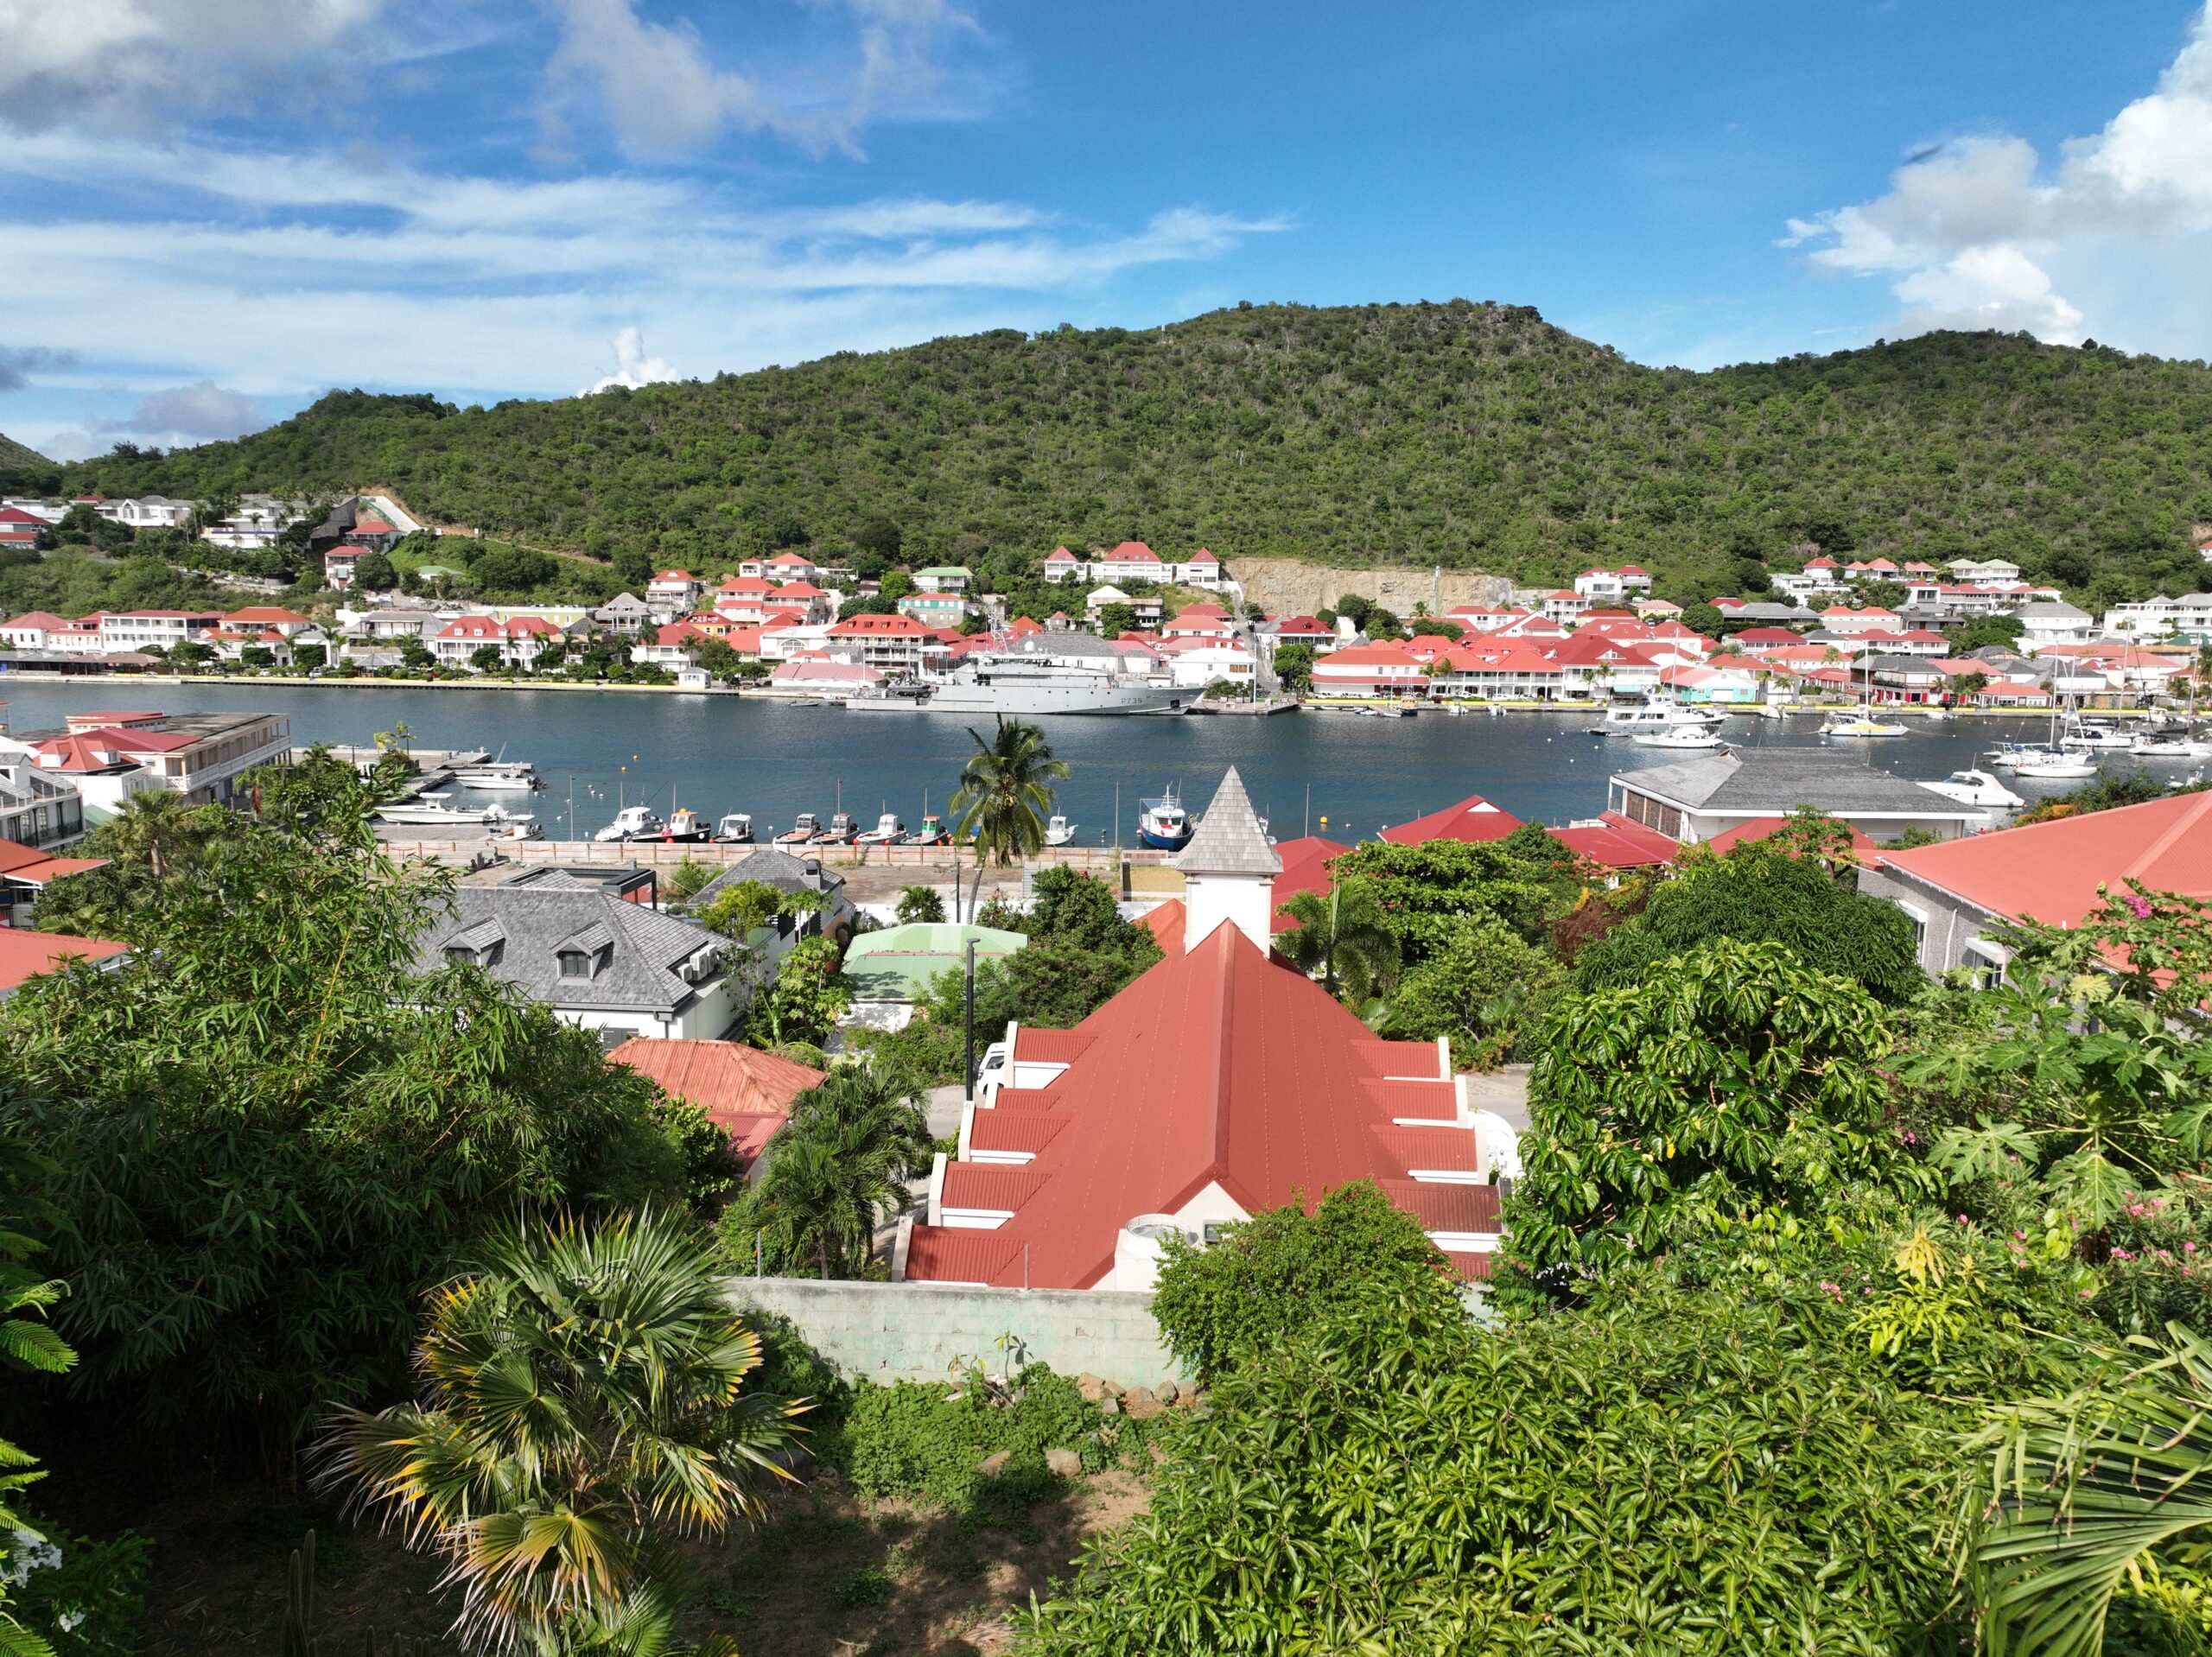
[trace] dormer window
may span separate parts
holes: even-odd
[[[444,952],[445,957],[449,963],[460,965],[479,965],[478,952],[475,949],[467,946],[448,946]]]
[[[558,954],[559,975],[565,981],[586,980],[592,975],[593,957],[589,951],[580,949],[562,949]]]

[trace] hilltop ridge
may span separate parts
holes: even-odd
[[[758,549],[896,545],[906,560],[1027,561],[1057,543],[1211,545],[1219,555],[1481,569],[1552,581],[1590,563],[1639,562],[1675,590],[1730,591],[1758,565],[1811,546],[1929,558],[1994,553],[2092,598],[2196,582],[2190,524],[2212,517],[2212,368],[2009,335],[1953,333],[1702,372],[1645,367],[1550,325],[1529,308],[1455,302],[1332,308],[1243,306],[1147,330],[997,331],[889,351],[574,398],[461,409],[429,396],[332,391],[299,416],[249,437],[164,455],[128,451],[67,467],[70,489],[200,496],[257,489],[331,494],[373,480],[401,492],[423,512],[549,547],[712,568]]]

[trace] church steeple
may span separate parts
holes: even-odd
[[[1225,922],[1234,924],[1263,951],[1271,948],[1274,879],[1282,869],[1281,857],[1268,838],[1236,768],[1229,768],[1194,836],[1173,861],[1186,880],[1185,948],[1193,949]]]

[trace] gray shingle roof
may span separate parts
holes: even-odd
[[[1191,841],[1173,860],[1175,867],[1185,873],[1277,874],[1282,870],[1281,856],[1268,841],[1237,771],[1231,765]]]
[[[696,924],[612,897],[582,882],[549,880],[522,887],[461,886],[455,888],[454,911],[428,930],[418,949],[418,967],[429,971],[444,964],[448,947],[497,948],[494,958],[485,963],[493,975],[548,1005],[676,1012],[696,998],[698,987],[678,970],[706,948],[723,951],[727,942]],[[605,963],[588,980],[561,978],[557,954],[563,948],[608,950]]]
[[[704,908],[727,887],[755,880],[786,892],[818,892],[836,895],[845,884],[843,876],[821,865],[817,858],[803,859],[772,848],[764,848],[728,866],[691,899],[694,908]]]
[[[1910,815],[1922,817],[1980,815],[1928,791],[1916,784],[1866,765],[1853,755],[1812,750],[1772,751],[1742,753],[1733,752],[1615,775],[1613,782],[1693,810],[1782,816],[1808,805],[1831,812]]]

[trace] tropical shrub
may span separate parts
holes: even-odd
[[[1441,840],[1407,847],[1381,841],[1362,843],[1331,865],[1338,883],[1359,881],[1370,892],[1383,911],[1383,923],[1397,940],[1402,963],[1409,969],[1448,944],[1465,918],[1494,915],[1529,943],[1542,941],[1548,924],[1572,906],[1583,886],[1572,854],[1532,823],[1497,841],[1471,842]]]
[[[1422,1040],[1448,1038],[1454,1065],[1462,1069],[1487,1069],[1516,1057],[1547,1014],[1565,975],[1549,949],[1528,943],[1495,916],[1478,916],[1463,922],[1423,963],[1404,976],[1391,994],[1381,1032],[1392,1038]]]
[[[1414,1218],[1392,1206],[1371,1181],[1361,1181],[1331,1192],[1310,1210],[1294,1202],[1230,1228],[1218,1242],[1201,1248],[1177,1235],[1168,1239],[1152,1308],[1163,1337],[1180,1362],[1208,1379],[1277,1349],[1289,1338],[1325,1318],[1394,1292],[1456,1305],[1457,1294],[1446,1261]]]
[[[1570,1296],[1592,1274],[1621,1261],[1651,1258],[1702,1229],[1708,1217],[1776,1209],[1814,1219],[1837,1193],[1864,1185],[1919,1188],[1919,1166],[1902,1153],[1888,1119],[1891,1086],[1878,1068],[1889,1053],[1889,1032],[1878,1005],[1855,981],[1806,967],[1784,945],[1720,938],[1694,953],[1662,961],[1643,982],[1564,1000],[1541,1029],[1529,1085],[1531,1127],[1521,1146],[1525,1174],[1507,1201],[1508,1259],[1517,1279]]]
[[[1107,1422],[1096,1404],[1083,1400],[1074,1381],[1039,1364],[1024,1368],[1003,1397],[977,1374],[963,1384],[899,1382],[887,1387],[863,1382],[855,1387],[844,1424],[846,1470],[858,1490],[875,1495],[913,1495],[950,1508],[970,1503],[985,1483],[980,1463],[997,1451],[1010,1452],[1001,1476],[1036,1492],[1047,1476],[1044,1452],[1053,1448],[1071,1449],[1082,1457],[1086,1470],[1098,1470],[1115,1458],[1103,1434]],[[1116,1437],[1136,1423],[1116,1422]]]
[[[930,1168],[934,1148],[919,1099],[907,1089],[906,1080],[885,1066],[843,1066],[794,1102],[790,1120],[769,1143],[759,1177],[722,1217],[721,1247],[734,1268],[844,1277],[866,1275],[877,1269],[876,1232],[882,1221],[905,1213],[912,1206],[912,1182]]]

